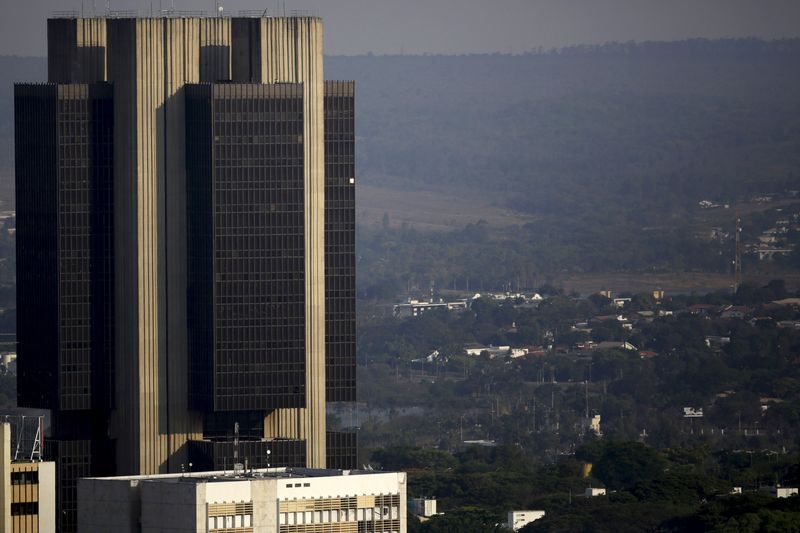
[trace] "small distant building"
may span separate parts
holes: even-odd
[[[55,500],[56,496],[55,477],[55,463],[29,459],[29,455],[23,460],[16,445],[12,449],[12,426],[8,423],[0,423],[0,531],[11,533],[54,533],[56,529]],[[14,442],[27,442],[27,439],[15,436]],[[27,429],[17,424],[14,433]],[[28,417],[33,423],[38,423],[36,417]]]
[[[604,341],[596,344],[597,350],[601,350],[620,349],[628,351],[638,351],[637,347],[630,343],[626,341]]]
[[[588,498],[607,495],[606,488],[601,488],[587,487],[584,493],[584,497]]]
[[[710,304],[694,304],[687,309],[689,313],[694,314],[692,315],[706,316],[714,312],[717,308],[717,306]]]
[[[400,318],[407,317],[418,316],[427,311],[438,309],[443,309],[449,311],[461,311],[466,310],[468,306],[466,299],[449,302],[440,301],[436,302],[430,301],[422,301],[413,299],[409,299],[407,302],[395,305],[393,309],[394,316]]]
[[[258,470],[203,472],[78,479],[78,531],[85,533],[171,531],[222,533],[247,533],[391,531],[406,533],[406,473],[292,468],[271,468]]]
[[[507,521],[505,525],[508,529],[512,529],[513,531],[517,531],[534,521],[540,519],[545,516],[545,511],[541,510],[517,510],[508,512]]]
[[[623,322],[627,321],[623,315],[599,315],[594,317],[593,321],[598,322],[614,321]]]
[[[780,404],[786,401],[780,398],[770,397],[760,397],[759,400],[760,406],[762,413],[766,412],[772,405]]]
[[[472,356],[476,356],[480,355],[484,351],[486,351],[488,347],[482,344],[476,343],[470,343],[464,345],[464,350],[466,354]]]
[[[597,414],[585,420],[587,429],[592,432],[598,437],[602,437],[601,424],[601,415]]]
[[[732,487],[730,494],[742,494],[742,487],[740,486],[736,486]]]
[[[538,345],[529,346],[524,349],[527,350],[527,355],[532,356],[536,356],[538,357],[547,355],[548,351],[546,347]]]
[[[705,342],[706,346],[710,348],[720,348],[725,345],[729,344],[731,340],[729,336],[705,336]]]
[[[720,316],[724,319],[742,319],[746,317],[751,311],[748,307],[744,306],[726,306],[722,311]]]
[[[793,252],[793,248],[789,247],[778,248],[776,247],[770,247],[766,245],[761,246],[753,250],[753,253],[757,255],[760,261],[768,260],[772,260],[776,256],[785,256],[790,254]]]
[[[437,514],[437,500],[428,498],[413,498],[409,499],[408,508],[409,512],[419,517],[429,518]]]
[[[520,357],[527,355],[527,350],[523,348],[513,348],[509,345],[505,345],[495,346],[491,345],[487,346],[475,343],[464,345],[464,350],[468,356],[478,356],[485,352],[489,355],[490,358],[509,356],[513,358]]]
[[[653,299],[657,302],[659,302],[663,299],[665,295],[665,291],[661,290],[662,289],[658,289],[653,291],[652,290],[652,295]]]
[[[613,303],[615,307],[619,308],[623,308],[626,304],[630,303],[632,299],[628,297],[619,297],[613,299]]]
[[[800,306],[800,298],[794,297],[788,298],[773,301],[772,303],[777,304],[783,306],[796,306],[794,307]]]
[[[797,487],[783,487],[779,485],[774,486],[769,486],[761,487],[760,490],[769,494],[776,498],[782,498],[797,497],[800,492]]]
[[[442,356],[438,350],[435,350],[425,357],[422,358],[412,359],[412,363],[430,362],[434,362],[443,359],[446,361],[446,357],[442,357]]]
[[[476,440],[464,440],[462,444],[468,445],[472,445],[486,447],[497,447],[497,442],[493,440],[481,439]]]

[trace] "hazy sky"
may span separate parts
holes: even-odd
[[[307,10],[324,17],[326,26],[326,52],[330,54],[413,53],[523,52],[539,46],[548,48],[580,43],[638,40],[670,40],[698,37],[714,38],[755,36],[768,38],[800,36],[800,0],[285,0],[286,11]],[[44,55],[46,47],[45,19],[57,10],[81,10],[81,0],[4,0],[5,7],[0,18],[0,54]],[[138,10],[142,15],[170,6],[173,0],[109,0],[113,10]],[[228,15],[240,10],[267,9],[273,12],[282,0],[218,0]],[[214,11],[214,0],[174,0],[175,9]],[[97,14],[106,10],[107,0],[83,0],[83,10],[88,16],[95,5]]]

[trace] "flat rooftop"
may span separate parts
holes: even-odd
[[[236,13],[222,11],[216,12],[209,12],[200,10],[194,11],[164,10],[160,12],[141,12],[137,10],[125,10],[121,11],[90,12],[70,11],[53,11],[49,19],[87,20],[110,19],[159,19],[170,18],[193,19],[284,19],[310,18],[319,19],[321,18],[317,12],[312,10],[290,10],[285,12],[272,10],[261,10],[251,11],[241,10]]]
[[[257,479],[271,478],[278,479],[302,479],[331,477],[387,474],[391,472],[364,470],[312,469],[308,468],[279,467],[274,468],[250,469],[236,473],[232,470],[143,475],[104,477],[91,477],[86,479],[128,481],[159,481],[173,483],[196,483],[246,481]]]

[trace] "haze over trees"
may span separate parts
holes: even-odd
[[[368,220],[359,209],[359,281],[361,297],[392,297],[411,282],[468,285],[490,287],[521,278],[523,282],[560,272],[661,271],[725,272],[730,269],[732,243],[696,238],[712,226],[731,231],[733,212],[700,213],[696,205],[702,199],[734,205],[754,195],[800,189],[800,44],[800,40],[731,39],[579,46],[519,55],[407,56],[335,56],[326,58],[326,78],[357,80],[358,185],[374,188],[390,204],[394,195],[423,190],[434,203],[467,213],[473,223],[456,225],[437,238],[414,226],[414,209],[396,202],[407,216]],[[45,79],[44,59],[0,57],[0,195],[9,203],[13,178],[12,81]],[[484,205],[519,216],[518,226],[481,223]],[[778,266],[794,268],[800,265],[800,253]],[[480,272],[496,271],[494,279],[480,280]]]

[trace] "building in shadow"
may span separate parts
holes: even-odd
[[[76,479],[84,476],[139,475],[223,468],[246,459],[252,467],[355,467],[356,433],[325,428],[328,402],[355,402],[354,83],[324,81],[322,20],[315,17],[207,17],[172,13],[163,17],[112,16],[99,18],[62,17],[48,20],[48,84],[18,84],[15,89],[18,316],[18,404],[52,410],[52,433],[45,441],[45,457],[56,461],[60,531],[74,531]]]

